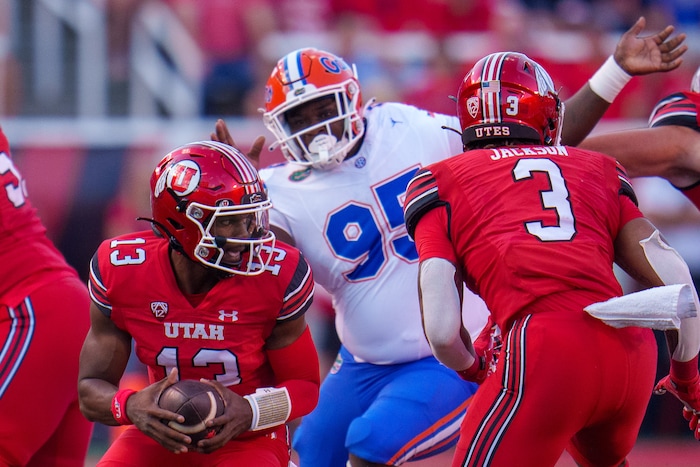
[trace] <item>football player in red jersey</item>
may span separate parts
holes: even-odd
[[[605,152],[617,158],[624,166],[631,177],[659,176],[664,178],[685,195],[700,210],[700,67],[693,76],[689,91],[674,93],[660,100],[652,111],[649,120],[649,128],[619,131],[589,137],[581,143],[580,147]]]
[[[0,465],[46,466],[53,465],[80,467],[84,465],[93,425],[80,414],[75,382],[78,374],[78,355],[89,326],[89,298],[85,285],[47,236],[46,231],[28,197],[24,179],[13,162],[7,138],[0,129],[0,178],[3,188],[0,198],[0,341]]]
[[[559,144],[562,107],[549,74],[538,64],[521,53],[494,53],[478,61],[459,86],[457,110],[465,152],[420,170],[409,183],[405,208],[406,224],[420,255],[419,287],[425,333],[437,358],[467,378],[479,370],[479,358],[461,324],[459,285],[463,282],[485,300],[494,320],[503,331],[503,347],[495,372],[482,384],[465,416],[452,466],[554,466],[566,448],[580,466],[624,466],[634,444],[654,385],[657,351],[652,331],[640,326],[643,322],[636,308],[632,314],[633,326],[615,327],[583,310],[589,306],[623,295],[613,271],[614,262],[657,293],[685,290],[688,310],[699,305],[686,263],[668,246],[636,206],[634,192],[621,166],[611,156]],[[664,378],[658,389],[672,391],[685,405],[691,418],[700,408],[698,365],[700,330],[697,313],[691,311],[678,320],[680,331],[668,330],[672,360],[670,377]],[[661,287],[666,284],[683,284],[680,288]]]
[[[79,389],[81,409],[88,419],[110,425],[132,425],[109,448],[98,465],[237,466],[287,466],[291,457],[286,422],[310,412],[316,404],[320,382],[318,357],[304,315],[313,300],[314,282],[309,265],[298,250],[276,240],[268,225],[269,200],[264,186],[253,166],[235,148],[215,142],[195,142],[173,150],[162,159],[151,176],[152,229],[104,240],[93,257],[90,268],[91,326],[80,357]],[[225,413],[208,424],[221,429],[217,435],[192,446],[189,437],[168,427],[163,421],[184,419],[157,406],[156,402],[163,389],[178,379],[206,379],[218,389],[226,403]],[[150,385],[139,391],[118,387],[134,342],[137,358],[148,367]]]
[[[402,204],[407,181],[418,168],[462,151],[460,135],[442,128],[459,126],[457,117],[429,112],[397,102],[365,102],[355,68],[333,53],[304,47],[282,57],[272,71],[266,87],[264,120],[288,162],[260,170],[272,198],[271,225],[280,238],[287,238],[305,253],[318,281],[333,297],[338,335],[342,344],[335,363],[323,381],[317,408],[303,420],[294,434],[293,446],[303,467],[322,467],[349,464],[359,466],[397,465],[430,457],[452,447],[478,377],[467,383],[433,357],[421,326],[416,283],[418,255],[403,226]],[[634,75],[673,70],[682,63],[684,33],[671,38],[673,26],[654,34],[640,37],[646,23],[642,17],[621,38],[612,56],[580,91],[566,101],[570,110],[563,137],[568,144],[577,144],[593,127],[626,82]],[[212,138],[234,144],[223,122],[219,121]],[[478,333],[481,317],[471,308],[471,332]],[[259,137],[248,155],[256,160],[265,138]],[[477,301],[472,294],[464,294],[465,304]]]

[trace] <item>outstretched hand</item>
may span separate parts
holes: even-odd
[[[686,40],[686,34],[682,33],[669,39],[674,30],[673,26],[669,25],[661,31],[652,35],[640,37],[639,35],[643,30],[646,24],[645,17],[640,17],[634,25],[623,34],[616,47],[614,58],[618,65],[630,75],[643,75],[656,72],[665,72],[673,70],[679,67],[683,61],[681,57],[687,50],[688,46],[682,43]]]
[[[236,145],[225,122],[221,119],[218,119],[215,124],[215,131],[210,134],[211,140],[230,145],[240,150]],[[257,169],[259,169],[260,159],[260,155],[265,141],[265,137],[261,135],[256,138],[249,151],[246,155],[253,166]]]

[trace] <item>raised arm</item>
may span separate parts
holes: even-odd
[[[682,56],[688,49],[684,43],[686,35],[682,33],[670,38],[674,30],[673,26],[668,26],[658,33],[647,36],[639,36],[646,24],[645,18],[641,16],[634,25],[623,34],[617,45],[614,53],[582,88],[573,96],[565,101],[564,123],[562,129],[562,144],[578,145],[592,130],[621,90],[633,76],[674,70],[682,64]]]
[[[218,119],[215,124],[215,131],[210,134],[211,140],[227,144],[240,150],[243,152],[236,144],[224,120]],[[261,135],[255,139],[249,151],[246,155],[249,160],[256,169],[259,169],[259,161],[261,152],[265,141],[265,137]]]

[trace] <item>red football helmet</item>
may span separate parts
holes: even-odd
[[[173,248],[194,260],[229,274],[255,275],[263,273],[271,258],[276,236],[269,230],[268,210],[272,207],[265,187],[257,172],[244,155],[231,146],[212,141],[201,141],[182,146],[168,153],[158,164],[151,177],[151,205],[154,228],[170,241]],[[249,236],[235,238],[216,236],[213,229],[218,218],[247,216],[243,219]],[[236,265],[227,261],[227,253],[239,251],[242,244],[243,248]]]
[[[563,105],[559,99],[551,78],[541,66],[524,54],[513,52],[500,52],[491,54],[479,60],[464,78],[458,90],[457,103],[457,113],[461,126],[463,144],[468,148],[476,142],[498,139],[520,139],[531,140],[547,145],[559,144],[561,125],[563,118]]]
[[[330,53],[312,48],[303,48],[290,53],[278,61],[267,82],[263,120],[265,125],[273,133],[277,140],[271,149],[279,145],[284,155],[289,161],[321,169],[333,168],[342,162],[349,152],[364,134],[363,112],[361,91],[355,68],[350,66],[342,59]],[[325,96],[335,96],[337,115],[317,124],[313,125],[295,133],[291,132],[285,118],[285,112],[297,106]],[[326,135],[316,139],[307,147],[301,137],[304,133],[317,130],[325,127]],[[339,141],[332,135],[330,125],[338,121],[344,121],[343,134]]]

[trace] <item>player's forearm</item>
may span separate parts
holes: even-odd
[[[585,84],[575,95],[564,102],[564,119],[562,129],[561,144],[573,146],[577,145],[591,132],[611,104],[599,96],[590,88],[589,84]]]
[[[98,422],[107,425],[118,425],[111,411],[112,402],[115,394],[118,388],[112,384],[105,381],[93,378],[84,378],[79,381],[78,387],[80,410],[87,419],[94,422]]]
[[[695,311],[687,316],[680,316],[680,328],[678,334],[678,342],[675,348],[669,348],[672,360],[680,362],[687,362],[696,357],[700,348],[700,305],[695,287],[688,267],[682,257],[661,238],[659,232],[655,231],[652,235],[640,242],[647,259],[660,279],[667,285],[678,284],[688,284]]]
[[[470,367],[474,362],[474,357],[469,350],[462,337],[461,306],[459,291],[456,287],[455,280],[456,269],[453,264],[443,258],[429,258],[420,262],[419,277],[419,287],[424,331],[434,356],[447,367],[460,371]]]
[[[430,347],[436,359],[449,368],[459,372],[469,368],[475,363],[475,359],[462,342],[456,340],[448,343],[444,342],[437,342],[433,338],[432,342],[429,337]]]
[[[275,388],[261,388],[253,394],[246,396],[253,410],[254,418],[251,429],[260,429],[281,424],[307,414],[317,405],[320,385],[320,375],[318,354],[307,326],[301,335],[289,345],[281,348],[267,351],[268,358],[278,383]]]

